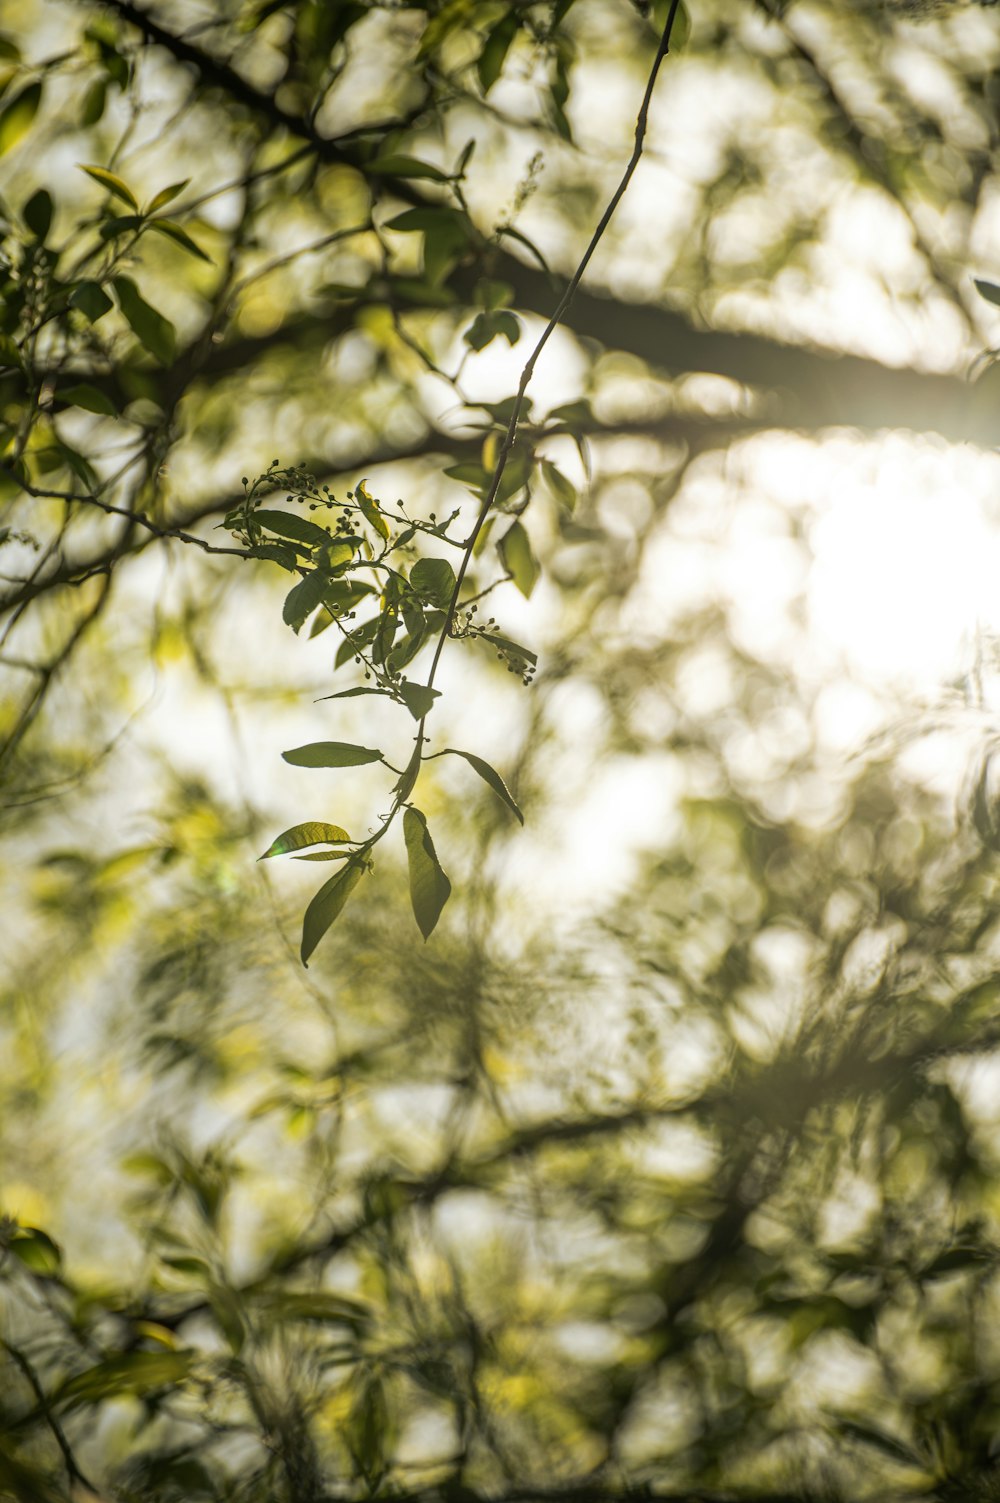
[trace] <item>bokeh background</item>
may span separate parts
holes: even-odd
[[[317,700],[355,682],[330,641],[283,625],[281,568],[219,552],[243,477],[302,460],[340,495],[362,478],[386,504],[472,522],[477,504],[449,467],[480,464],[491,404],[505,401],[622,171],[665,10],[606,0],[531,5],[451,0],[439,6],[245,0],[6,0],[0,40],[0,181],[3,228],[0,826],[0,1495],[20,1499],[334,1499],[987,1499],[1000,1497],[1000,1073],[998,721],[997,299],[975,287],[1000,275],[997,171],[1000,19],[991,6],[690,0],[655,95],[644,161],[529,389],[536,464],[524,520],[541,572],[527,596],[508,582],[489,596],[502,630],[540,655],[530,688],[471,642],[448,645],[431,732],[499,767],[527,816],[523,831],[458,758],[433,762],[420,793],[455,894],[427,945],[411,920],[401,843],[391,844],[304,971],[296,951],[314,868],[256,860],[278,832],[304,818],[372,830],[388,801],[383,768],[307,771],[282,762],[283,749],[329,738],[406,750],[412,731],[379,699]],[[130,207],[78,164],[110,168],[141,202],[186,179],[169,211],[181,237],[114,228]],[[128,274],[165,326],[66,300],[111,269]],[[520,340],[463,338],[492,297],[518,315]],[[502,574],[491,539],[475,564],[483,589]]]

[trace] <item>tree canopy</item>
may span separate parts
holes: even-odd
[[[994,644],[981,634],[966,673],[916,697],[865,658],[864,637],[908,570],[906,538],[927,498],[955,524],[995,495],[999,17],[990,7],[792,0],[449,0],[419,5],[347,0],[9,0],[0,38],[0,802],[5,853],[0,1022],[0,1496],[21,1500],[398,1500],[411,1503],[999,1498],[998,857]],[[831,642],[820,632],[823,540],[849,505],[856,635]],[[939,562],[908,582],[932,653],[947,564],[942,523]],[[876,553],[885,491],[903,507],[888,552]]]

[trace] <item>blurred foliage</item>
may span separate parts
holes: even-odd
[[[422,711],[399,688],[418,635],[444,607],[430,562],[451,526],[468,538],[509,420],[517,373],[549,318],[630,152],[664,7],[9,0],[0,39],[3,966],[0,976],[0,1496],[18,1500],[869,1500],[1000,1498],[997,731],[988,711],[989,647],[927,714],[882,706],[882,731],[850,759],[830,729],[863,688],[817,657],[805,631],[809,515],[767,487],[768,455],[794,468],[811,433],[821,463],[839,426],[876,451],[887,428],[996,443],[989,369],[974,386],[964,373],[990,341],[997,14],[987,9],[704,0],[683,16],[647,156],[542,367],[512,453],[501,536],[475,555],[474,589],[492,589],[494,651],[455,653],[423,777],[419,819],[303,973],[291,933],[308,883],[255,861],[381,829],[377,761],[290,747],[391,746],[400,773]],[[338,546],[420,545],[370,639],[330,638],[374,592],[338,573]],[[314,704],[350,679],[354,657],[384,694]],[[971,771],[937,778],[926,755],[946,742]],[[710,567],[732,535],[755,543],[734,573]],[[779,557],[792,584],[780,599],[760,561]],[[457,879],[444,912],[436,849]]]

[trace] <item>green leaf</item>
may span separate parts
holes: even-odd
[[[524,822],[523,814],[500,775],[489,763],[474,754],[455,748],[446,748],[435,756],[456,755],[465,759],[494,792],[507,806],[523,826]]]
[[[53,199],[46,189],[40,188],[30,197],[22,209],[22,216],[27,226],[39,242],[44,243],[49,231],[53,215]]]
[[[332,849],[322,851],[308,852],[299,855],[295,855],[292,859],[303,861],[327,861],[344,859],[353,853],[348,849]]]
[[[356,538],[350,540],[340,538],[329,541],[323,556],[324,566],[332,573],[343,570],[352,563],[361,540]]]
[[[4,333],[0,335],[0,369],[17,369],[24,370],[24,360],[20,349],[11,335]]]
[[[388,540],[390,536],[390,529],[380,510],[379,502],[368,492],[365,480],[361,480],[355,487],[354,496],[365,518],[384,540]]]
[[[186,250],[187,252],[211,265],[211,257],[203,250],[183,227],[168,219],[156,219],[148,222],[149,228],[169,238]]]
[[[521,334],[520,320],[512,313],[506,310],[480,312],[464,335],[464,341],[474,351],[480,351],[490,344],[495,337],[502,335],[511,347],[519,341]]]
[[[983,298],[992,304],[1000,306],[1000,286],[990,282],[976,278],[973,278],[976,289]]]
[[[426,623],[424,612],[419,602],[411,591],[407,590],[403,595],[401,602],[401,608],[404,624],[408,632],[413,636],[421,635],[425,631]]]
[[[96,79],[89,86],[84,97],[80,118],[81,127],[88,128],[94,125],[102,118],[105,108],[107,92],[107,81],[103,79]]]
[[[348,1448],[364,1483],[367,1496],[376,1497],[385,1471],[385,1453],[391,1440],[390,1419],[383,1382],[377,1373],[369,1373],[358,1386],[348,1415],[344,1433]]]
[[[372,646],[372,662],[378,664],[383,663],[392,645],[399,626],[399,583],[393,575],[386,580],[383,595],[383,607],[378,620],[378,626]]]
[[[362,1330],[370,1323],[370,1312],[365,1304],[348,1296],[313,1289],[306,1292],[266,1289],[255,1295],[255,1303],[265,1315],[280,1323],[288,1320],[325,1323],[342,1323],[353,1329]]]
[[[557,466],[548,460],[540,460],[540,466],[543,477],[552,492],[555,499],[571,513],[575,510],[577,499],[577,493],[575,487]]]
[[[497,489],[496,502],[501,506],[512,498],[527,485],[530,479],[534,458],[533,451],[529,448],[516,443],[510,452]]]
[[[21,140],[29,129],[38,111],[42,94],[42,84],[37,82],[29,85],[23,90],[0,111],[0,156],[13,149]]]
[[[398,673],[415,658],[427,640],[427,631],[422,627],[418,632],[408,634],[399,642],[387,656],[386,665],[390,673]]]
[[[175,198],[188,186],[190,179],[184,179],[161,190],[156,194],[147,207],[146,214],[152,214],[164,207]]]
[[[326,844],[337,844],[351,841],[349,834],[340,826],[317,821],[310,821],[293,826],[277,837],[259,859],[261,860],[299,850],[315,845]]]
[[[372,641],[378,629],[380,617],[376,616],[369,621],[362,624],[355,630],[340,644],[334,659],[334,667],[338,668],[348,661],[357,656],[362,648]]]
[[[115,174],[106,169],[95,165],[77,164],[87,175],[100,184],[134,211],[139,213],[139,204],[131,190],[123,180]]]
[[[448,175],[439,168],[408,155],[399,153],[393,153],[379,158],[368,164],[365,170],[369,173],[380,175],[389,175],[400,178],[422,178],[442,182],[448,182]]]
[[[498,551],[505,568],[512,577],[517,588],[525,598],[529,598],[538,579],[540,570],[532,551],[529,538],[525,528],[519,521],[515,522],[498,544]]]
[[[351,862],[320,888],[307,907],[304,917],[300,954],[303,965],[308,967],[308,962],[320,941],[339,915],[355,887],[367,868],[366,863],[360,860]]]
[[[249,550],[249,556],[256,558],[266,559],[277,563],[290,572],[294,572],[297,567],[297,557],[292,548],[286,545],[265,543],[252,546]]]
[[[669,43],[669,51],[673,53],[683,50],[689,40],[691,29],[690,15],[683,0],[679,0],[679,4],[674,20]],[[650,15],[654,28],[658,35],[662,33],[669,15],[671,0],[653,0]]]
[[[384,760],[382,751],[348,743],[330,741],[308,744],[282,753],[283,759],[291,765],[312,768],[333,768],[363,765]]]
[[[195,1353],[168,1350],[150,1351],[137,1350],[113,1356],[68,1380],[56,1391],[54,1402],[62,1409],[82,1403],[90,1403],[124,1395],[143,1396],[159,1388],[175,1386],[188,1375],[195,1357]]]
[[[416,920],[425,941],[429,938],[451,893],[451,884],[439,864],[424,815],[411,805],[404,810],[404,836],[408,859],[411,902]]]
[[[477,62],[477,71],[484,94],[488,92],[502,72],[504,62],[511,45],[517,33],[519,22],[516,12],[509,10],[490,31]]]
[[[112,301],[97,281],[86,280],[79,283],[69,297],[69,305],[80,310],[91,323],[95,323],[113,307]]]
[[[111,217],[102,225],[99,232],[102,239],[107,242],[142,228],[144,221],[140,215],[134,214],[132,215]]]
[[[305,543],[311,547],[328,545],[331,541],[331,534],[326,530],[315,523],[294,513],[263,509],[252,513],[254,522],[268,531],[282,537]]]
[[[176,339],[176,332],[172,323],[143,299],[134,282],[129,277],[119,276],[114,278],[113,283],[122,314],[143,346],[163,365],[169,365],[173,362]]]
[[[583,430],[594,425],[594,417],[589,401],[585,399],[579,399],[570,403],[559,406],[551,410],[548,415],[547,421],[559,424],[574,432]]]
[[[449,287],[436,285],[424,278],[393,276],[390,283],[392,293],[401,300],[423,307],[446,307],[454,305],[458,299],[456,293]]]
[[[837,1427],[844,1433],[854,1439],[877,1449],[896,1462],[919,1467],[925,1464],[924,1459],[909,1445],[869,1425],[841,1418]]]
[[[356,697],[367,695],[374,695],[384,697],[391,697],[390,691],[382,688],[364,687],[355,687],[323,697],[318,702],[343,698]]]
[[[495,646],[500,650],[511,656],[521,659],[526,665],[536,666],[537,662],[537,654],[501,634],[490,632],[481,632],[476,634],[483,640]]]
[[[421,61],[439,48],[445,39],[453,32],[467,23],[472,9],[472,0],[445,0],[445,4],[428,22],[421,39],[417,53],[417,61]]]
[[[424,273],[432,284],[438,283],[457,256],[476,240],[476,233],[466,215],[443,204],[439,207],[409,209],[389,221],[386,228],[404,232],[423,231],[425,235],[424,254]]]
[[[61,1251],[57,1243],[43,1230],[32,1227],[19,1227],[14,1233],[9,1245],[10,1251],[24,1266],[33,1272],[44,1275],[52,1275],[58,1272],[62,1261]]]
[[[398,686],[399,693],[414,719],[420,722],[432,709],[434,700],[440,696],[440,691],[409,681],[404,678]]]
[[[445,469],[443,473],[447,476],[467,486],[478,496],[483,496],[492,476],[480,464],[473,461],[466,461]]]
[[[417,561],[410,570],[409,583],[415,592],[432,603],[446,609],[450,603],[456,587],[456,577],[449,561],[438,558],[425,558]]]
[[[502,281],[486,278],[482,278],[477,282],[474,292],[474,303],[490,312],[508,306],[513,299],[514,291],[510,284]]]
[[[111,400],[107,395],[88,383],[80,383],[75,385],[59,389],[56,394],[58,400],[71,406],[76,406],[93,413],[108,416],[117,416],[117,409]]]

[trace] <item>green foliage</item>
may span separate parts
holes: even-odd
[[[773,588],[752,547],[696,591],[768,500],[768,464],[788,460],[765,526],[805,577],[815,514],[788,501],[788,477],[812,431],[821,461],[901,423],[996,447],[991,383],[943,373],[940,348],[910,372],[874,361],[879,319],[818,354],[794,318],[815,265],[835,264],[893,324],[956,329],[967,299],[928,225],[978,223],[996,171],[989,12],[775,7],[456,0],[404,8],[300,0],[235,0],[223,7],[24,0],[0,45],[0,635],[5,925],[0,1004],[0,1497],[48,1503],[296,1503],[691,1500],[707,1503],[987,1499],[997,1492],[996,1294],[997,811],[988,642],[977,678],[841,761],[820,731],[839,712],[801,630],[807,599],[773,655],[736,604]],[[660,32],[671,13],[686,86],[651,111],[657,147],[642,194],[587,248],[626,159]],[[954,720],[975,753],[966,786],[943,794],[916,766]],[[880,211],[917,258],[898,290],[878,260]],[[498,396],[493,374],[515,346],[524,377]],[[838,236],[857,194],[868,231]],[[929,110],[926,79],[942,77],[950,100]],[[542,346],[558,324],[563,348],[547,372]]]

